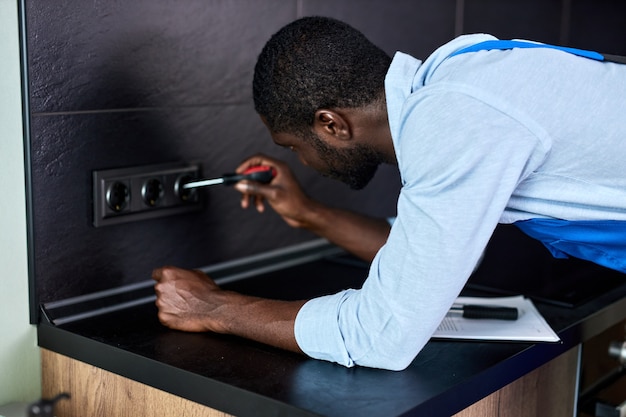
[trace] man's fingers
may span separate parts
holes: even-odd
[[[266,209],[264,204],[265,198],[264,194],[267,187],[253,182],[242,181],[242,182],[236,184],[234,188],[243,194],[241,202],[241,207],[246,210],[252,203],[258,212],[262,212]]]
[[[162,268],[157,268],[152,271],[152,279],[158,282],[159,281],[162,279]]]
[[[154,269],[152,273],[153,280],[154,279],[158,281],[166,278],[178,269],[178,268],[171,266],[162,266],[162,267]]]
[[[277,161],[262,154],[258,154],[249,158],[244,161],[237,167],[236,172],[238,173],[242,173],[248,168],[260,165],[274,165]]]
[[[246,194],[251,194],[255,195],[259,193],[259,187],[257,183],[246,181],[240,181],[234,185],[234,188],[238,191],[245,195]]]
[[[241,203],[240,204],[242,209],[247,209],[249,205],[249,201],[251,197],[247,194],[242,194],[241,201]]]
[[[256,197],[255,200],[256,206],[256,210],[260,213],[264,212],[265,208],[264,201],[264,199],[260,197]]]

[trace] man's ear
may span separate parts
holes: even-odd
[[[350,124],[346,117],[339,112],[327,109],[318,109],[315,114],[315,119],[313,128],[316,134],[321,138],[327,140],[333,140],[346,141],[352,139],[352,133]]]

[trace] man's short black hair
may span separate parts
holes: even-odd
[[[306,135],[310,133],[316,110],[323,108],[354,108],[372,103],[384,96],[384,78],[391,62],[389,55],[369,41],[362,33],[345,23],[326,17],[305,17],[288,24],[271,37],[263,49],[256,63],[253,84],[253,94],[256,111],[265,118],[270,131]]]

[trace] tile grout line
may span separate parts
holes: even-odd
[[[234,102],[230,103],[216,103],[195,105],[175,106],[149,107],[123,108],[108,109],[88,110],[58,111],[31,112],[31,116],[42,117],[57,116],[91,114],[114,113],[137,112],[162,111],[163,110],[173,110],[216,107],[227,106],[233,106],[250,105],[246,102]]]

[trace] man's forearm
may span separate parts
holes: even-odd
[[[207,275],[199,271],[184,269],[170,266],[154,269],[152,276],[155,281],[156,303],[160,321],[168,327],[182,331],[201,332],[209,331],[240,336],[292,351],[301,352],[295,339],[294,328],[295,318],[305,301],[283,301],[258,298],[220,289]]]
[[[384,219],[370,217],[353,212],[316,204],[307,216],[305,228],[325,238],[368,262],[372,260],[380,248],[386,243],[390,230],[390,224]]]
[[[302,353],[295,339],[294,326],[296,315],[306,301],[286,301],[265,299],[224,291],[222,295],[224,300],[216,317],[222,325],[225,333],[247,338],[269,345],[288,350]]]

